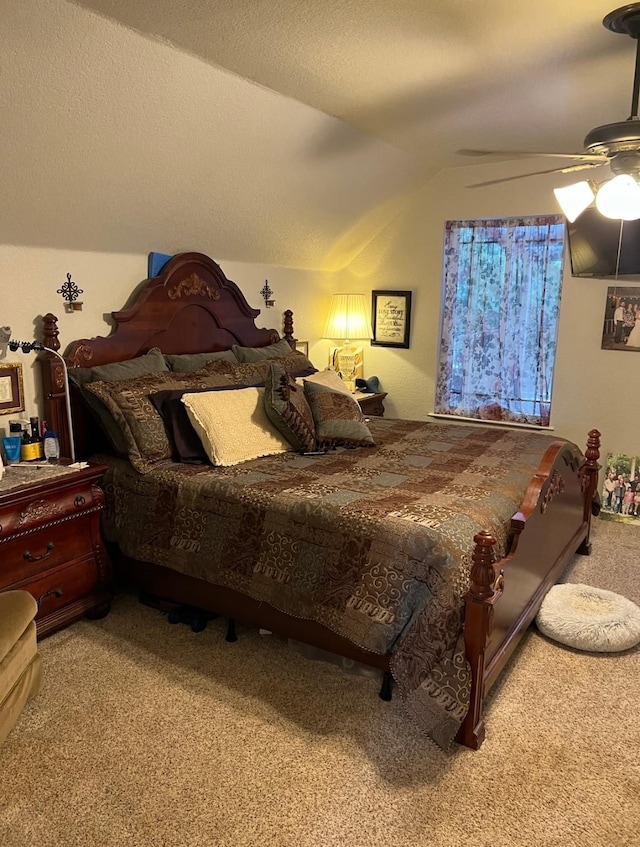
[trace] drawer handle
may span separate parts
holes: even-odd
[[[41,561],[47,558],[51,553],[54,549],[54,542],[48,542],[46,546],[46,551],[42,554],[38,556],[34,556],[28,551],[23,552],[23,558],[27,561],[32,562],[36,562]]]
[[[74,502],[75,506],[79,508],[85,504],[85,498],[81,495],[77,495],[74,500]]]
[[[58,588],[47,591],[39,596],[36,601],[39,608],[41,603],[46,597],[50,596],[54,596],[58,598],[62,597],[64,593],[62,589]]]

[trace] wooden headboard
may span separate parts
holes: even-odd
[[[91,367],[134,358],[156,346],[165,354],[206,352],[230,349],[233,344],[258,347],[277,342],[281,336],[276,329],[256,328],[255,319],[261,312],[250,307],[237,285],[226,277],[218,264],[203,254],[191,252],[173,256],[158,277],[143,281],[134,291],[123,309],[112,313],[113,327],[110,335],[72,341],[63,354],[68,367]],[[59,434],[62,457],[71,455],[67,431],[64,375],[62,365],[56,356],[45,352],[41,358],[46,420]],[[90,420],[77,392],[72,389],[71,402],[77,457],[84,458],[104,446],[94,435],[96,428]],[[56,315],[44,315],[44,345],[55,350],[61,349]],[[284,336],[295,350],[292,313],[288,310],[284,315]]]

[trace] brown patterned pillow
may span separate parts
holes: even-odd
[[[316,436],[313,416],[305,395],[303,386],[298,385],[293,377],[280,367],[272,364],[265,384],[264,403],[266,412],[270,421],[295,449],[304,452],[313,451],[315,447]]]
[[[144,474],[172,460],[172,448],[162,418],[150,400],[149,395],[159,391],[173,389],[194,390],[227,386],[232,387],[239,384],[230,374],[210,372],[205,368],[193,373],[181,374],[166,372],[153,374],[125,381],[89,383],[85,389],[99,398],[112,415],[123,436],[129,460],[137,471]],[[231,364],[226,362],[214,362],[210,365]]]
[[[340,446],[354,447],[361,446],[373,446],[375,443],[358,404],[353,397],[344,393],[334,391],[323,385],[304,380],[305,393],[311,409],[316,427],[316,441],[318,449]]]
[[[220,360],[225,360],[234,363],[238,362],[232,350],[203,353],[185,354],[168,354],[164,356],[164,360],[171,371],[178,373],[190,373],[200,369],[206,365],[209,361]]]
[[[127,448],[122,434],[109,411],[98,398],[86,390],[86,385],[91,382],[106,381],[117,381],[133,379],[145,375],[169,370],[164,357],[159,348],[153,348],[145,354],[132,359],[91,368],[70,368],[68,372],[70,381],[78,388],[83,401],[89,408],[100,428],[105,434],[111,446],[118,455],[126,457],[127,453]]]

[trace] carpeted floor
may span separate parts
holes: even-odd
[[[237,644],[224,642],[224,625],[217,621],[197,635],[126,596],[118,598],[110,615],[101,621],[79,623],[41,642],[46,684],[0,751],[0,844],[4,847],[58,847],[175,845],[182,847],[376,847],[384,845],[434,847],[638,847],[640,840],[640,651],[611,655],[582,654],[555,644],[532,630],[491,697],[486,743],[478,753],[457,747],[446,754],[429,743],[404,719],[399,702],[381,702],[376,679],[348,674],[328,663],[309,661],[278,639],[242,629]],[[640,529],[596,520],[593,556],[576,557],[564,579],[615,590],[640,604]]]

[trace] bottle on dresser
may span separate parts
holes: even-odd
[[[28,425],[23,429],[20,453],[20,461],[25,462],[37,461],[42,458],[43,454],[42,443],[39,432],[38,417],[33,417],[28,420],[23,422]]]
[[[36,416],[30,418],[31,440],[33,445],[35,445],[35,451],[37,451],[36,459],[42,459],[44,455],[43,448],[43,440],[40,433],[39,418]]]
[[[59,442],[57,433],[48,428],[46,421],[43,421],[42,427],[43,431],[43,440],[44,458],[50,463],[57,463],[59,459]]]

